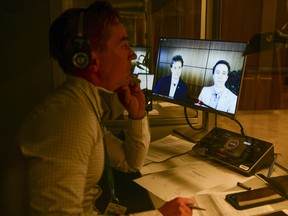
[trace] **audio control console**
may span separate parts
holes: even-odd
[[[222,128],[215,127],[206,135],[193,147],[193,151],[198,155],[201,155],[213,160],[219,162],[226,167],[232,169],[237,172],[246,176],[249,176],[260,170],[260,169],[271,165],[274,159],[274,147],[272,143],[268,142],[258,139],[233,132]]]

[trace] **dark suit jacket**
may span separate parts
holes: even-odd
[[[154,93],[166,96],[168,97],[169,95],[170,88],[172,76],[168,76],[161,78],[158,82],[154,90]],[[175,100],[187,101],[188,99],[188,88],[186,84],[180,79],[177,86],[174,97]]]

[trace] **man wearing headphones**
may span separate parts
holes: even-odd
[[[136,59],[136,55],[128,44],[128,36],[117,12],[107,1],[96,1],[86,9],[69,9],[59,16],[52,24],[50,28],[50,48],[51,54],[57,61],[67,76],[66,81],[53,93],[44,99],[27,118],[23,123],[18,139],[21,151],[28,160],[29,192],[30,215],[95,215],[97,199],[106,188],[111,200],[102,214],[121,215],[125,214],[125,207],[120,205],[114,191],[114,180],[111,174],[111,167],[126,172],[135,172],[141,170],[150,142],[150,135],[148,122],[145,110],[145,97],[139,86],[131,77],[131,60]],[[105,112],[103,101],[100,96],[103,92],[117,95],[122,105],[129,114],[126,139],[121,140],[112,135],[101,122]],[[138,213],[144,215],[192,215],[192,210],[188,206],[193,206],[194,200],[186,198],[176,198],[156,210]],[[99,183],[102,177],[107,187],[100,188]]]

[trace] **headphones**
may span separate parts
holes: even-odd
[[[78,31],[77,36],[73,38],[72,37],[71,45],[72,51],[71,49],[68,53],[68,61],[72,68],[73,69],[85,69],[90,66],[91,60],[91,49],[89,39],[83,36],[83,21],[84,11],[81,11],[79,16]]]

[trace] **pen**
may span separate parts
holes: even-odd
[[[251,187],[248,186],[240,182],[237,182],[237,186],[238,186],[247,190],[251,190]]]
[[[202,210],[206,210],[206,209],[196,206],[191,205],[190,203],[189,205],[186,205],[191,209]]]

